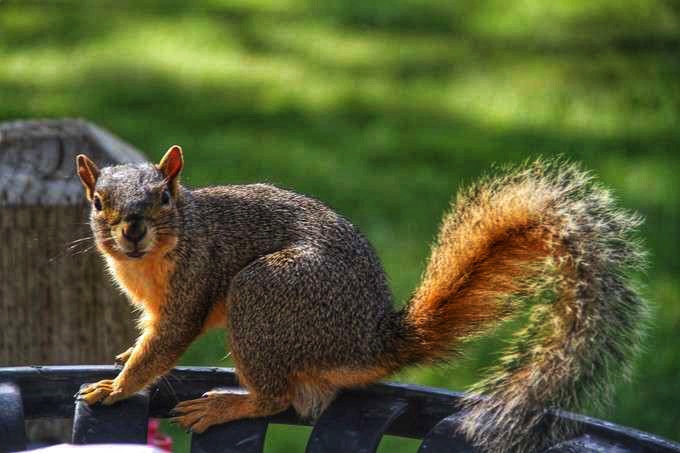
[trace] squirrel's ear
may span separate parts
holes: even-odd
[[[98,168],[93,161],[83,154],[81,154],[76,157],[77,171],[79,177],[85,189],[88,200],[92,200],[94,193],[95,185],[100,173]]]
[[[167,181],[173,191],[178,186],[178,177],[183,167],[183,155],[181,147],[177,145],[173,145],[166,153],[158,165],[159,170],[164,174]]]

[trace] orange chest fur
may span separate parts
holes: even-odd
[[[174,263],[161,257],[148,257],[142,260],[117,260],[111,257],[107,257],[109,267],[117,282],[128,295],[133,303],[142,306],[145,314],[146,322],[152,322],[158,318],[161,307],[167,298],[170,290],[170,280],[174,270]],[[204,322],[203,330],[218,327],[223,329],[226,325],[226,302],[218,301],[212,308]]]
[[[142,306],[147,316],[156,318],[170,290],[169,286],[171,277],[174,271],[174,263],[158,255],[148,256],[140,260],[119,260],[112,258],[107,258],[110,269],[118,283],[129,296],[132,302]]]

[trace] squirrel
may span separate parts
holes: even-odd
[[[634,283],[634,274],[645,265],[645,252],[636,235],[641,217],[617,207],[610,193],[578,165],[561,159],[529,162],[486,177],[459,193],[444,217],[421,282],[405,306],[395,308],[385,272],[373,247],[351,222],[317,200],[267,184],[234,185],[189,189],[179,183],[184,160],[180,146],[172,146],[158,164],[119,165],[100,169],[85,154],[76,156],[77,171],[91,206],[90,222],[96,245],[116,283],[141,310],[140,335],[134,346],[116,358],[123,368],[115,379],[101,381],[84,388],[77,397],[89,404],[113,404],[146,387],[172,369],[184,351],[206,328],[226,327],[239,382],[247,391],[242,394],[207,392],[202,398],[178,403],[173,421],[198,434],[211,426],[243,418],[268,416],[292,407],[303,417],[318,417],[341,389],[372,384],[408,366],[438,364],[460,357],[461,345],[519,314],[528,312],[527,326],[515,334],[492,372],[464,399],[459,430],[475,445],[484,451],[536,451],[564,438],[572,429],[549,415],[549,408],[575,409],[609,398],[613,378],[629,374],[644,331],[648,310]]]

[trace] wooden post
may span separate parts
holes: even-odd
[[[75,155],[85,153],[101,165],[145,161],[139,152],[103,130],[85,121],[70,120],[21,121],[0,123],[0,366],[68,364],[111,364],[114,356],[131,346],[136,333],[130,307],[123,296],[114,288],[90,239],[80,240],[91,236],[87,221],[88,208],[79,179],[75,173]],[[42,429],[42,438],[46,433],[61,440],[68,440],[69,434],[63,426],[55,431]]]

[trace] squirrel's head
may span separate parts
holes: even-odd
[[[174,248],[177,242],[179,215],[178,209],[182,202],[182,196],[179,181],[179,175],[183,166],[183,159],[181,147],[175,145],[170,148],[158,164],[122,165],[99,169],[86,155],[78,155],[76,159],[77,171],[91,205],[91,216],[90,221],[97,245],[100,251],[116,259],[139,259],[150,253],[159,252],[166,252]]]

